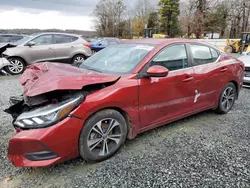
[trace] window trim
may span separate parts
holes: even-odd
[[[70,44],[80,39],[79,38],[79,37],[65,34],[52,34],[52,39],[53,45],[67,44]],[[78,38],[74,41],[65,43],[55,43],[55,36],[58,35],[70,37],[73,37]]]
[[[192,68],[191,59],[191,55],[187,45],[187,43],[183,42],[178,42],[170,44],[169,44],[160,49],[147,63],[141,70],[138,74],[137,78],[139,79],[144,78],[144,76],[147,70],[148,69],[150,64],[156,56],[166,49],[172,46],[179,45],[184,45],[186,51],[188,63],[188,67],[181,69],[169,71],[171,73],[179,71],[188,69]]]
[[[213,64],[218,62],[221,56],[221,54],[215,47],[208,45],[194,42],[190,42],[186,44],[189,51],[190,57],[191,57],[191,61],[190,61],[191,63],[191,67],[195,67],[202,66],[210,64]],[[194,60],[193,55],[191,49],[191,45],[197,45],[201,46],[208,47],[211,55],[212,57],[211,49],[215,50],[217,52],[218,56],[218,57],[214,62],[202,64],[200,65],[196,65],[194,64]]]

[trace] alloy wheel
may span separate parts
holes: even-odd
[[[81,56],[77,56],[76,58],[75,56],[74,63],[74,64],[83,63],[85,60],[85,58]]]
[[[122,139],[121,129],[121,125],[114,119],[110,118],[108,119],[104,119],[95,124],[91,130],[88,136],[87,143],[89,150],[90,151],[96,155],[101,156],[106,156],[117,148]]]
[[[15,59],[11,60],[10,61],[10,65],[8,67],[10,72],[16,74],[18,74],[22,72],[24,68],[24,67],[23,63],[19,60]]]
[[[224,91],[222,97],[222,107],[225,111],[229,111],[232,107],[234,103],[235,97],[235,93],[234,88],[230,87],[227,87]]]

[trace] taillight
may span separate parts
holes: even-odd
[[[88,43],[84,43],[83,45],[89,48],[91,48],[91,45]]]

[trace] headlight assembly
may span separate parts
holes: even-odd
[[[60,121],[69,115],[69,113],[79,105],[83,100],[83,95],[77,96],[77,97],[61,102],[57,104],[52,104],[27,112],[22,113],[20,116],[19,115],[14,123],[15,127],[16,126],[27,129],[42,128],[50,126]]]

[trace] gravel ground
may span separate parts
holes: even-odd
[[[122,188],[139,187],[236,187],[250,187],[250,102],[250,90],[243,89],[239,99],[230,113],[226,115],[218,115],[211,111],[205,112],[199,114],[162,127],[148,132],[138,136],[135,140],[127,141],[124,147],[112,158],[104,162],[93,164],[88,164],[80,159],[75,159],[53,167],[40,168],[36,169],[30,168],[15,168],[7,159],[7,150],[8,140],[14,132],[11,123],[11,118],[1,111],[7,106],[7,99],[12,95],[16,95],[22,92],[22,88],[18,84],[16,77],[0,77],[1,88],[0,97],[0,181],[0,187],[50,187],[118,187]]]

